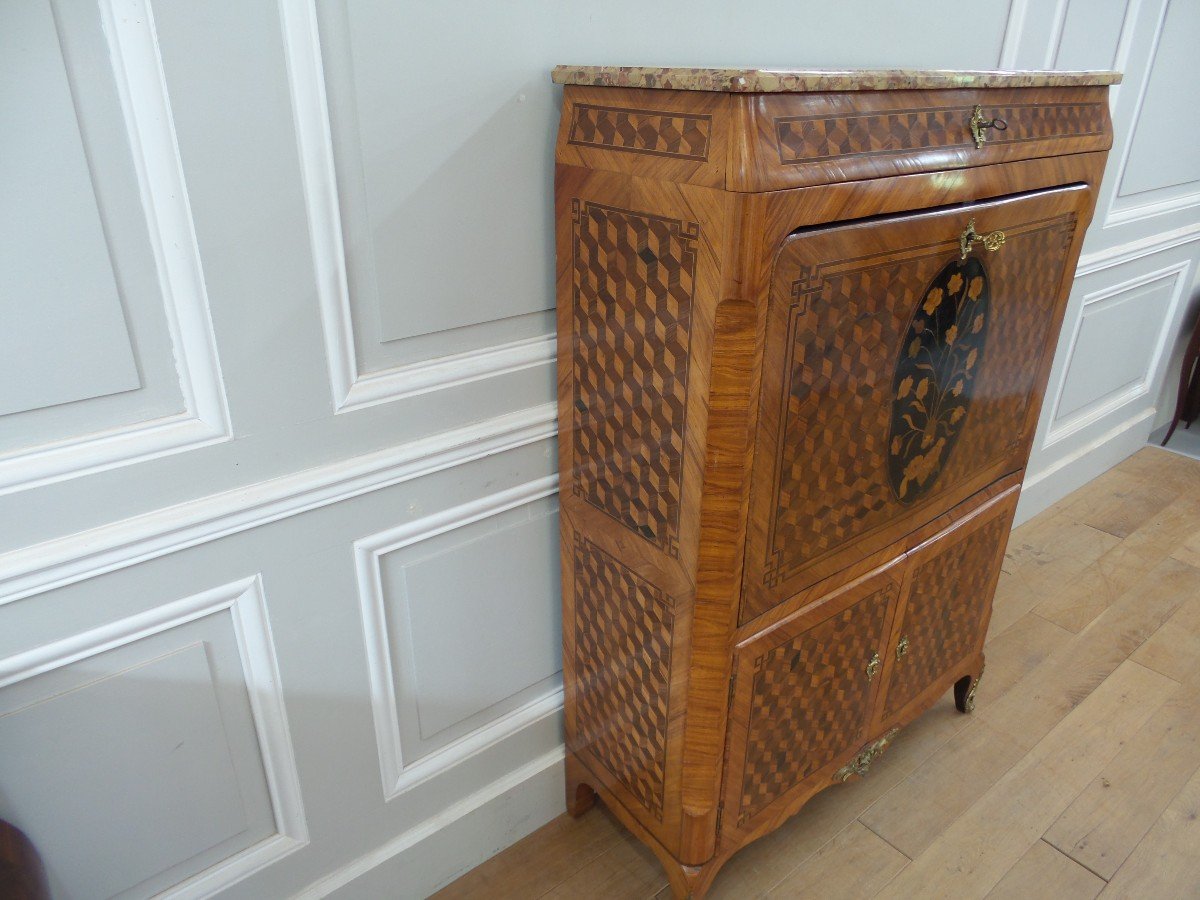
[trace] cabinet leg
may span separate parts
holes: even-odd
[[[565,758],[566,780],[566,806],[568,814],[576,818],[582,815],[592,808],[596,797],[595,792],[589,783],[590,777],[582,765],[577,761],[573,755],[569,754]]]
[[[962,714],[974,712],[977,690],[983,676],[984,669],[981,664],[978,674],[965,676],[957,681],[954,686],[954,694],[956,707]]]
[[[719,869],[726,862],[727,856],[719,856],[700,866],[691,866],[663,861],[671,890],[673,900],[702,900],[707,894]]]

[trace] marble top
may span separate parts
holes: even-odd
[[[554,68],[552,78],[555,83],[565,84],[740,93],[766,93],[914,89],[1054,87],[1117,84],[1123,79],[1121,73],[1110,71],[999,71],[888,69],[857,69],[835,70],[647,67],[593,66],[560,66]]]

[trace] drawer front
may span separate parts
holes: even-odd
[[[1106,88],[1029,88],[1017,89],[860,92],[817,94],[767,94],[744,98],[758,127],[748,166],[743,169],[743,190],[768,190],[983,165],[1037,157],[1108,149],[1112,141]],[[971,126],[973,118],[979,123],[979,142]]]
[[[909,708],[916,702],[929,699],[926,692],[938,683],[968,674],[957,669],[982,651],[993,598],[1016,508],[1018,490],[1012,489],[968,519],[947,529],[910,554],[906,581],[893,640],[887,655],[889,663],[881,701],[883,723],[899,722],[920,711]]]
[[[971,206],[813,230],[788,237],[777,256],[771,292],[751,493],[751,510],[740,621],[744,624],[807,587],[906,536],[1001,477],[1023,467],[1066,297],[1066,271],[1079,221],[1089,203],[1086,187],[1074,186]],[[974,245],[963,259],[958,238],[972,219],[980,232],[1004,230],[1006,242],[993,253]]]
[[[735,676],[729,732],[730,745],[723,821],[728,829],[748,831],[780,805],[789,803],[817,775],[822,787],[829,781],[822,771],[841,762],[861,744],[882,673],[882,658],[900,586],[900,564],[892,565],[803,609],[737,647],[735,657]]]

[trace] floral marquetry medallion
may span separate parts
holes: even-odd
[[[923,295],[903,341],[893,381],[893,401],[888,446],[889,484],[901,502],[913,502],[931,490],[965,425],[972,396],[972,388],[985,348],[989,315],[989,281],[981,260],[973,256],[954,260],[940,271]]]

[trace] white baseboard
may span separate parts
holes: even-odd
[[[1034,471],[1026,477],[1016,515],[1015,525],[1021,524],[1114,466],[1146,445],[1156,412],[1154,406],[1139,412],[1093,440]]]
[[[369,898],[386,897],[403,900],[424,898],[548,822],[565,811],[564,749],[561,745],[473,793],[305,888],[296,895],[297,900],[319,900],[337,891],[339,898]]]

